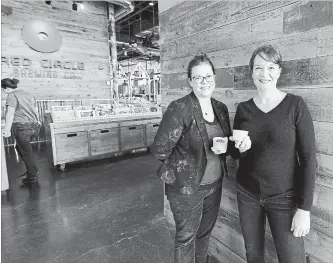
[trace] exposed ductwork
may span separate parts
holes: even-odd
[[[156,0],[152,6],[150,1],[134,1],[133,3],[135,7],[134,11],[121,19],[116,21],[116,33],[117,45],[118,61],[136,57],[143,57],[149,59],[159,59],[160,53],[159,36],[158,3]]]
[[[158,49],[147,47],[143,46],[145,45],[137,44],[130,44],[123,42],[118,42],[117,40],[117,42],[118,52],[117,50],[118,55],[126,57],[127,56],[129,56],[129,54],[125,55],[125,53],[130,53],[134,52],[139,56],[155,57],[159,57],[160,55],[160,50]]]

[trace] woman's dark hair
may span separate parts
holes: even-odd
[[[254,60],[256,56],[257,55],[264,59],[264,60],[272,62],[279,65],[279,67],[281,67],[282,59],[282,57],[279,51],[271,45],[264,45],[259,47],[253,52],[253,53],[249,63],[251,74],[253,73]]]
[[[16,89],[17,87],[18,82],[19,84],[19,80],[14,78],[13,79],[7,78],[3,79],[1,81],[1,88],[9,88]]]
[[[209,64],[211,67],[214,74],[215,76],[215,69],[213,64],[209,58],[208,58],[206,54],[201,54],[196,56],[189,62],[187,70],[188,78],[191,78],[192,76],[192,68],[198,65],[203,64]]]

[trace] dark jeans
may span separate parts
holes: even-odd
[[[38,170],[35,157],[33,153],[31,144],[30,143],[31,138],[38,135],[40,127],[38,124],[28,123],[13,123],[12,127],[13,129],[14,136],[16,141],[16,147],[17,151],[24,162],[26,166],[27,172],[27,176],[30,177],[37,176]]]
[[[205,189],[201,189],[196,193],[192,195],[184,195],[177,192],[171,187],[166,184],[165,192],[170,203],[171,210],[172,210],[176,226],[174,257],[174,263],[206,263],[210,236],[217,219],[220,206],[222,187],[222,180],[220,180],[211,187],[206,187]]]
[[[237,184],[237,195],[240,221],[245,243],[247,262],[250,263],[265,263],[265,235],[266,215],[268,220],[273,238],[279,262],[282,263],[305,263],[305,254],[303,237],[294,237],[290,229],[291,229],[292,219],[297,209],[294,192],[290,191],[283,194],[270,197],[261,196],[259,197],[252,194],[247,191],[241,186]]]

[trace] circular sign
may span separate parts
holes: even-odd
[[[33,20],[26,23],[22,29],[21,36],[22,34],[22,39],[26,42],[29,47],[39,52],[45,53],[49,53],[57,51],[61,47],[62,43],[62,39],[60,33],[56,27],[52,24],[39,20]]]

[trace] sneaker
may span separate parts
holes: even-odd
[[[26,178],[22,179],[22,183],[26,184],[37,183],[38,181],[38,177],[36,176],[27,176]]]

